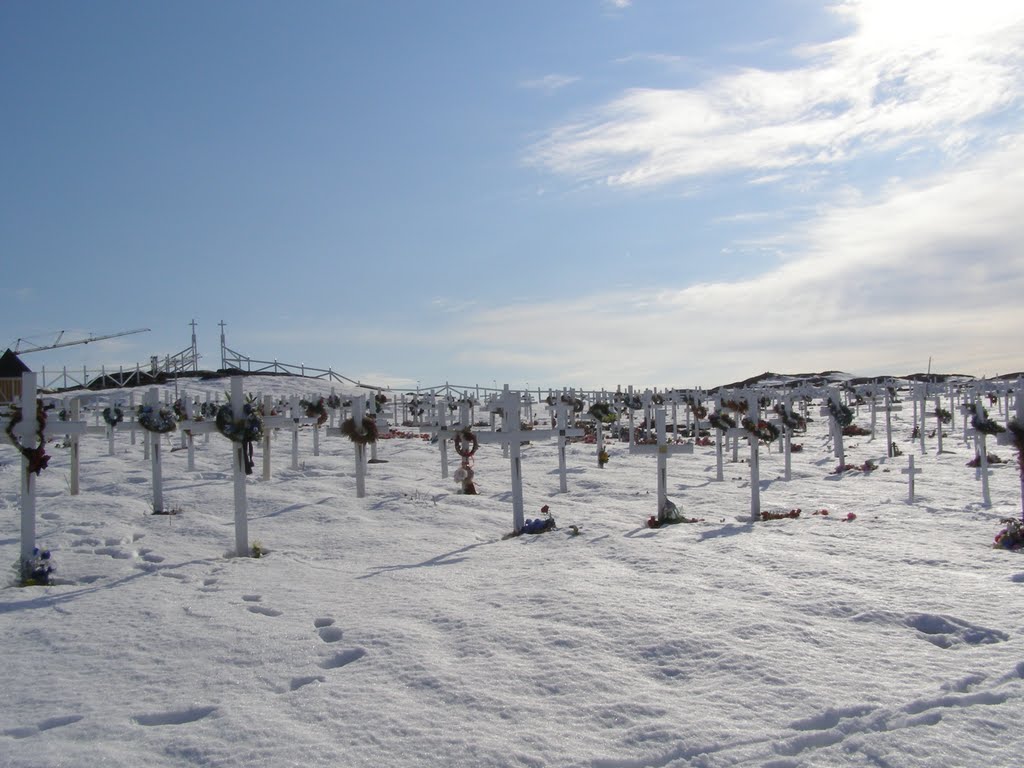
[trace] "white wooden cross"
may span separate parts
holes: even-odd
[[[21,464],[21,500],[21,560],[23,564],[31,561],[34,556],[36,533],[36,503],[35,484],[36,474],[29,470],[29,459],[23,454]],[[22,376],[21,391],[21,421],[13,429],[13,433],[20,441],[22,447],[28,450],[34,450],[39,447],[36,394],[37,388],[36,373],[24,372]]]
[[[30,471],[30,463],[28,457],[22,452],[20,490],[21,534],[21,563],[25,564],[33,560],[36,546],[36,495],[35,486],[37,471]],[[23,449],[33,451],[39,448],[40,444],[38,433],[39,429],[37,410],[37,374],[30,372],[23,372],[21,386],[21,420],[11,430]],[[77,420],[70,422],[58,422],[56,427],[48,419],[43,431],[44,438],[52,434],[80,434],[85,431],[86,424]]]
[[[232,441],[233,455],[234,512],[236,556],[245,557],[250,555],[248,536],[246,482],[246,474],[245,470],[247,458],[245,444],[241,442]],[[231,381],[231,403],[233,421],[238,422],[245,418],[244,406],[243,381],[242,376],[232,376]]]
[[[235,546],[236,555],[242,557],[251,556],[248,537],[246,478],[246,445],[242,442],[232,441],[234,506]],[[230,382],[230,406],[232,410],[232,418],[235,423],[242,422],[245,418],[245,402],[243,390],[243,376],[232,376]],[[216,418],[202,421],[188,420],[181,422],[180,428],[189,430],[193,434],[207,434],[217,430]]]
[[[693,442],[678,444],[668,442],[666,426],[666,410],[662,407],[658,407],[655,411],[655,431],[657,443],[651,444],[635,444],[629,448],[630,453],[655,453],[657,457],[657,510],[656,518],[660,519],[667,502],[667,457],[674,454],[692,454],[694,449]]]
[[[555,423],[553,429],[557,437],[560,484],[560,492],[565,494],[568,490],[567,485],[567,472],[566,449],[567,439],[571,437],[580,437],[584,435],[584,429],[569,427],[569,415],[571,408],[565,401],[560,400],[554,407],[555,415]]]
[[[70,443],[70,476],[69,489],[70,495],[80,495],[80,436],[89,433],[106,433],[105,427],[89,427],[80,417],[81,400],[76,397],[70,401],[69,420],[53,422],[48,420],[45,431],[46,436],[61,434],[68,436]]]
[[[144,439],[144,445],[148,450],[151,466],[151,471],[153,498],[153,514],[162,514],[164,510],[162,480],[161,443],[162,434],[147,430]],[[158,388],[150,388],[143,400],[143,404],[151,406],[156,413],[161,407]]]
[[[974,427],[972,418],[971,430],[973,433],[979,464],[976,470],[976,477],[980,478],[982,486],[983,503],[985,507],[991,507],[991,498],[989,484],[989,473],[986,440],[987,434]],[[973,401],[973,406],[962,406],[963,408],[976,414],[979,419],[984,417],[985,410],[980,398],[976,397]],[[977,410],[971,411],[972,407]]]
[[[517,534],[522,530],[525,522],[522,484],[521,443],[546,439],[556,436],[558,430],[523,430],[519,419],[521,403],[520,392],[510,390],[507,383],[501,394],[492,400],[492,405],[501,411],[503,417],[501,431],[474,433],[480,443],[499,443],[507,450],[510,462],[513,517],[513,532]]]
[[[911,453],[908,457],[908,467],[901,469],[901,473],[908,475],[909,485],[909,496],[908,500],[910,504],[915,503],[915,475],[920,474],[924,471],[919,468],[915,468],[914,461],[914,457]]]
[[[829,418],[830,430],[833,436],[834,448],[834,454],[838,458],[840,467],[845,466],[845,452],[843,438],[843,428],[833,410],[829,405],[831,403],[838,413],[843,404],[839,392],[834,388],[829,388],[825,401],[825,405],[820,409],[820,414]]]
[[[356,498],[362,498],[366,496],[365,479],[367,461],[366,446],[362,441],[353,441],[354,453],[356,488]],[[365,434],[363,428],[363,421],[367,416],[366,396],[360,395],[351,397],[351,405],[350,416],[358,434]],[[326,431],[328,435],[344,435],[342,425],[337,428],[330,428]]]
[[[885,389],[885,411],[887,452],[887,456],[891,458],[894,456],[892,433],[892,421],[891,414],[902,410],[902,405],[897,404],[893,404],[891,397],[891,391],[887,386]]]

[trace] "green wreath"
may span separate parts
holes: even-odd
[[[44,433],[47,417],[42,400],[36,399],[36,434],[39,442],[35,448],[29,448],[22,444],[21,440],[14,432],[15,427],[21,422],[22,418],[21,408],[17,406],[12,406],[10,417],[5,429],[6,434],[28,463],[27,472],[39,475],[43,469],[47,468],[50,457],[45,453],[45,440]]]
[[[832,416],[841,427],[849,426],[853,421],[854,415],[851,409],[844,404],[836,402],[830,399],[828,402],[828,408]]]
[[[219,407],[216,417],[216,426],[219,433],[233,442],[242,443],[249,443],[260,440],[263,435],[263,422],[261,416],[250,404],[246,403],[243,407],[243,414],[241,418],[235,419],[232,405],[228,404]]]
[[[371,444],[377,441],[378,435],[378,431],[376,421],[368,416],[364,416],[361,421],[361,427],[357,428],[354,418],[346,419],[341,425],[341,433],[349,438],[353,443],[361,445]]]
[[[123,410],[117,406],[104,408],[102,415],[105,422],[108,426],[115,427],[123,421],[124,417]]]
[[[310,418],[317,418],[317,427],[326,422],[328,418],[328,413],[324,398],[320,397],[316,402],[303,400],[299,404],[305,408],[305,415]]]
[[[755,421],[745,417],[742,421],[742,425],[746,431],[760,440],[765,443],[770,443],[774,441],[779,437],[780,431],[777,426],[764,420]]]

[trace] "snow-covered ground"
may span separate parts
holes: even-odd
[[[608,466],[598,469],[594,446],[576,442],[568,448],[568,493],[559,493],[556,448],[549,440],[522,448],[527,518],[549,504],[559,530],[503,540],[512,525],[509,465],[498,446],[482,445],[475,458],[477,496],[460,495],[453,479],[441,479],[438,447],[418,438],[381,441],[381,463],[368,467],[365,498],[356,498],[353,447],[345,437],[322,438],[320,456],[313,456],[311,430],[302,430],[300,468],[291,469],[290,436],[275,439],[272,480],[248,479],[249,536],[268,552],[260,559],[235,557],[230,442],[216,435],[197,440],[196,469],[189,472],[177,433],[162,439],[166,516],[152,516],[151,470],[140,444],[119,433],[113,457],[101,435],[82,438],[81,495],[69,496],[69,451],[51,443],[51,463],[38,480],[38,540],[58,562],[54,586],[17,588],[13,566],[0,591],[0,766],[219,766],[585,766],[590,768],[759,766],[1018,767],[1024,747],[1024,554],[991,548],[1002,517],[1021,515],[1020,480],[1010,448],[992,446],[1008,463],[991,467],[992,507],[986,507],[960,428],[951,428],[941,455],[910,440],[910,413],[896,414],[895,439],[905,455],[888,460],[882,438],[847,438],[847,463],[876,462],[877,471],[837,476],[823,418],[811,423],[787,483],[777,449],[761,453],[762,509],[803,512],[799,518],[750,523],[749,467],[727,462],[724,482],[716,482],[714,448],[668,459],[668,496],[696,523],[651,530],[643,522],[656,511],[656,461],[610,441]],[[0,440],[0,562],[18,561],[20,456]],[[316,381],[250,377],[246,391],[308,395]],[[914,454],[919,469],[916,504],[907,502],[907,456]],[[227,380],[188,383],[189,394],[223,393]]]

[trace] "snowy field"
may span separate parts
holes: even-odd
[[[3,693],[0,702],[0,767],[86,767],[414,766],[757,767],[1010,768],[1024,762],[1024,554],[991,548],[1002,518],[1021,514],[1021,483],[1010,447],[989,445],[1008,462],[991,468],[991,507],[985,507],[958,416],[938,456],[935,441],[911,442],[910,409],[895,415],[894,438],[905,455],[886,459],[885,438],[847,438],[847,464],[877,463],[878,470],[836,475],[824,418],[811,422],[786,483],[777,447],[761,454],[762,509],[803,512],[799,518],[751,523],[747,448],[716,483],[714,447],[668,459],[668,495],[695,523],[648,530],[643,521],[656,512],[656,461],[610,441],[608,466],[598,469],[594,446],[576,442],[568,448],[568,493],[558,493],[556,446],[542,441],[522,448],[526,517],[549,504],[559,530],[504,540],[512,525],[509,465],[498,446],[482,445],[475,458],[477,496],[460,495],[455,481],[441,478],[438,447],[418,438],[381,441],[381,463],[368,467],[365,498],[356,499],[353,445],[343,437],[323,438],[314,457],[310,428],[300,432],[300,468],[292,470],[288,434],[274,442],[272,480],[248,479],[249,536],[268,552],[260,559],[235,557],[230,442],[217,435],[197,440],[195,471],[189,472],[178,434],[163,437],[164,499],[175,515],[153,516],[150,465],[124,432],[112,457],[102,435],[82,438],[81,495],[69,496],[69,450],[50,444],[51,463],[38,480],[38,543],[54,552],[56,584],[18,589],[11,567],[0,590]],[[18,561],[20,456],[0,440],[0,563]],[[314,393],[310,380],[252,377],[245,390],[275,395]],[[906,465],[912,453],[919,468],[916,503],[908,504]],[[224,393],[228,380],[187,383],[188,394]]]

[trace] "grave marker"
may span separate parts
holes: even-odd
[[[664,407],[659,407],[655,410],[656,440],[655,444],[640,444],[634,445],[629,448],[630,453],[655,453],[657,457],[657,512],[656,519],[661,520],[667,505],[667,457],[674,454],[692,454],[694,448],[692,443],[677,444],[668,442],[666,428],[666,413]]]
[[[910,504],[915,504],[915,475],[920,474],[924,471],[919,468],[915,468],[915,462],[914,457],[911,453],[908,457],[908,467],[901,469],[901,473],[908,475],[909,487],[909,496],[908,500]]]

